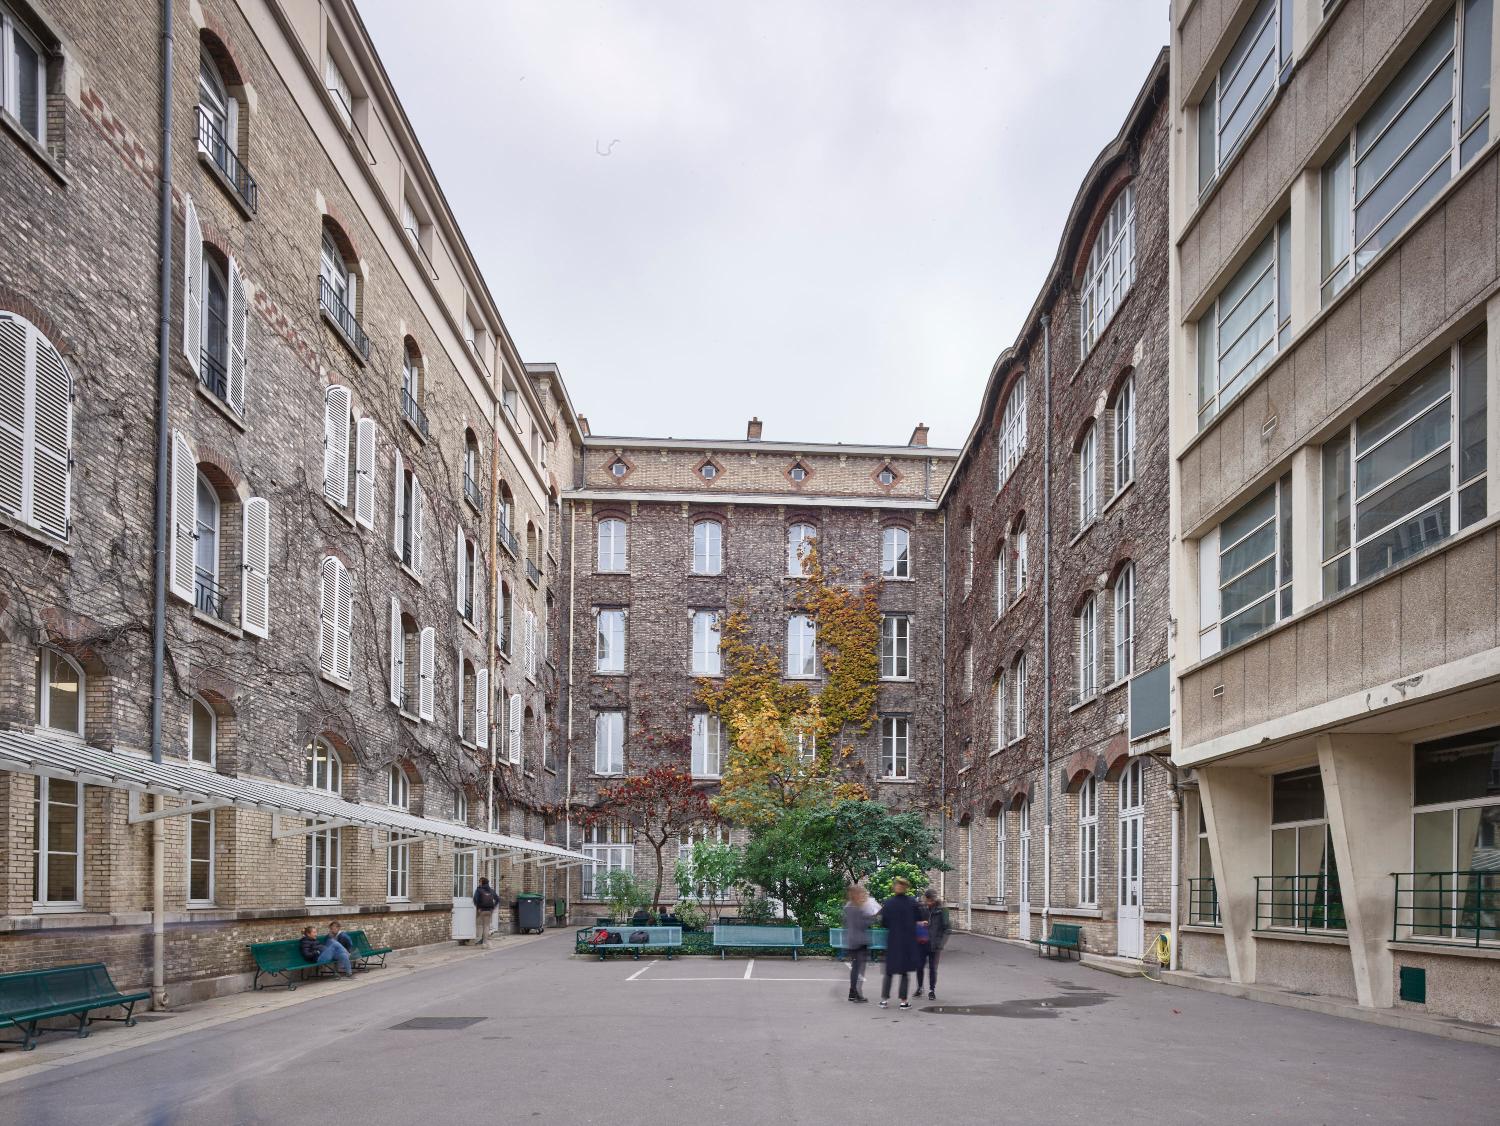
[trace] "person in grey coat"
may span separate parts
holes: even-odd
[[[927,970],[928,990],[928,999],[935,999],[936,975],[940,954],[948,938],[950,927],[947,910],[934,889],[928,888],[923,895],[923,909],[925,913],[927,926],[927,942],[919,942],[919,962],[916,972],[916,992],[919,997],[923,987],[924,970]]]
[[[869,953],[869,928],[870,916],[866,908],[869,893],[860,885],[850,885],[846,891],[846,902],[842,911],[843,946],[850,963],[850,983],[848,1001],[856,1003],[866,1003],[867,999],[862,994],[862,984]]]

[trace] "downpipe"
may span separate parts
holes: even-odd
[[[1044,313],[1041,317],[1043,348],[1044,415],[1043,571],[1043,769],[1044,825],[1043,847],[1044,879],[1042,918],[1042,933],[1046,934],[1050,925],[1052,858],[1051,739],[1052,661],[1051,638],[1052,596],[1051,542],[1052,398],[1050,344],[1050,314]]]
[[[153,591],[150,753],[153,762],[162,762],[162,722],[164,699],[168,501],[169,385],[170,366],[172,255],[173,1],[161,0],[162,75],[159,198],[157,409],[157,429]],[[165,985],[165,851],[164,818],[152,821],[152,958],[151,1009],[160,1011],[169,1005]],[[154,808],[163,809],[165,798],[158,795]]]

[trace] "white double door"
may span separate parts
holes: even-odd
[[[1121,957],[1139,958],[1143,952],[1142,876],[1144,815],[1141,810],[1122,810],[1119,823],[1118,905],[1117,911],[1118,953]]]

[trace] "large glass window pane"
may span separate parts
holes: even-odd
[[[1402,561],[1447,537],[1451,533],[1450,506],[1448,500],[1444,499],[1411,519],[1403,522],[1361,544],[1356,553],[1359,578],[1363,580]]]
[[[1475,124],[1489,115],[1491,67],[1492,0],[1464,0],[1463,22],[1460,135],[1468,134]],[[1482,128],[1475,138],[1468,138],[1465,148],[1465,157],[1485,142],[1488,128]]]
[[[1322,201],[1321,214],[1321,239],[1323,290],[1322,299],[1325,304],[1344,286],[1352,275],[1350,257],[1351,223],[1350,154],[1347,147],[1342,146],[1323,168],[1321,178]]]
[[[1356,473],[1356,488],[1363,502],[1370,490],[1390,481],[1409,467],[1414,466],[1448,443],[1451,423],[1447,400],[1445,396],[1443,401],[1396,432],[1391,438],[1359,460]],[[1359,517],[1364,521],[1364,514],[1362,510]]]
[[[1486,416],[1487,400],[1486,333],[1482,331],[1467,338],[1460,347],[1459,376],[1459,481],[1465,482],[1486,471],[1487,459]]]
[[[1272,789],[1272,823],[1287,823],[1322,819],[1325,814],[1324,799],[1320,771],[1317,766],[1274,775]]]
[[[1414,750],[1414,805],[1421,806],[1449,802],[1461,802],[1500,797],[1500,729],[1491,728],[1450,738],[1417,744]]]

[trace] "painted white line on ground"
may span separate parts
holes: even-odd
[[[752,958],[748,963],[744,975],[745,980],[751,979],[754,966],[754,959]]]
[[[650,968],[657,963],[653,959],[629,977],[626,981],[632,981],[636,980]]]

